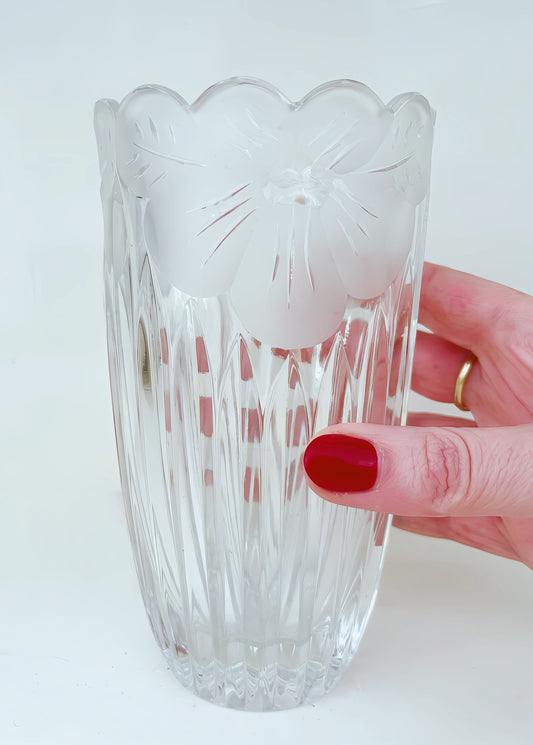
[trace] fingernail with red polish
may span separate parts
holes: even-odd
[[[317,437],[309,443],[304,454],[304,467],[311,481],[319,487],[334,492],[357,492],[369,490],[373,487],[377,479],[378,461],[377,451],[372,443],[363,439],[341,434],[325,434]]]

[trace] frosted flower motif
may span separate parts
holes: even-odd
[[[385,105],[364,84],[341,80],[317,88],[295,105],[265,82],[237,78],[212,86],[191,106],[170,90],[154,87],[139,88],[114,109],[116,151],[110,157],[131,216],[159,273],[176,288],[195,297],[208,297],[228,293],[232,307],[247,330],[260,341],[285,348],[311,346],[329,337],[341,323],[349,297],[362,300],[381,295],[400,271],[413,245],[418,205],[427,194],[433,115],[424,97],[408,93]]]

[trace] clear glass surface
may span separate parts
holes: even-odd
[[[337,506],[319,499],[305,484],[302,451],[313,434],[327,425],[350,421],[401,424],[405,421],[423,254],[434,114],[423,96],[405,93],[386,105],[364,85],[351,81],[328,82],[294,104],[265,82],[240,77],[212,86],[192,106],[168,89],[150,86],[137,89],[121,102],[98,101],[95,116],[101,171],[105,237],[105,284],[110,375],[118,454],[126,512],[140,586],[154,635],[178,678],[200,696],[227,706],[257,710],[287,708],[320,696],[334,684],[355,653],[374,604],[389,526],[389,516]]]

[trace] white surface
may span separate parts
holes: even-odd
[[[96,152],[92,130],[92,103],[101,96],[120,97],[141,82],[166,83],[192,100],[212,81],[240,73],[267,78],[295,99],[326,79],[351,76],[369,84],[386,100],[404,90],[420,90],[438,110],[427,257],[533,292],[531,88],[533,8],[529,0],[441,2],[417,0],[297,0],[149,3],[94,0],[84,5],[34,1],[3,7],[0,29],[0,212],[2,231],[0,278],[0,378],[2,509],[0,524],[0,742],[4,745],[180,743],[297,743],[525,745],[533,741],[533,574],[520,565],[447,543],[393,533],[378,604],[356,660],[338,687],[314,706],[266,716],[226,711],[197,700],[173,679],[153,641],[137,591],[119,493],[107,380],[100,271],[102,242]]]

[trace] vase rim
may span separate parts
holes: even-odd
[[[120,109],[127,104],[130,98],[142,92],[150,92],[168,96],[176,100],[182,106],[192,111],[199,110],[206,102],[226,88],[249,86],[260,88],[274,97],[289,108],[296,110],[301,108],[312,99],[329,90],[344,88],[350,89],[373,100],[379,105],[394,112],[408,101],[416,99],[419,104],[430,112],[434,123],[435,113],[428,100],[424,95],[415,91],[408,91],[395,96],[387,103],[369,86],[362,82],[354,79],[344,78],[329,80],[314,87],[300,99],[294,101],[283,93],[280,88],[262,78],[251,76],[233,76],[214,83],[206,88],[194,101],[190,102],[175,90],[163,85],[151,83],[139,85],[127,94],[119,101],[115,99],[104,98],[99,101],[111,102]]]

